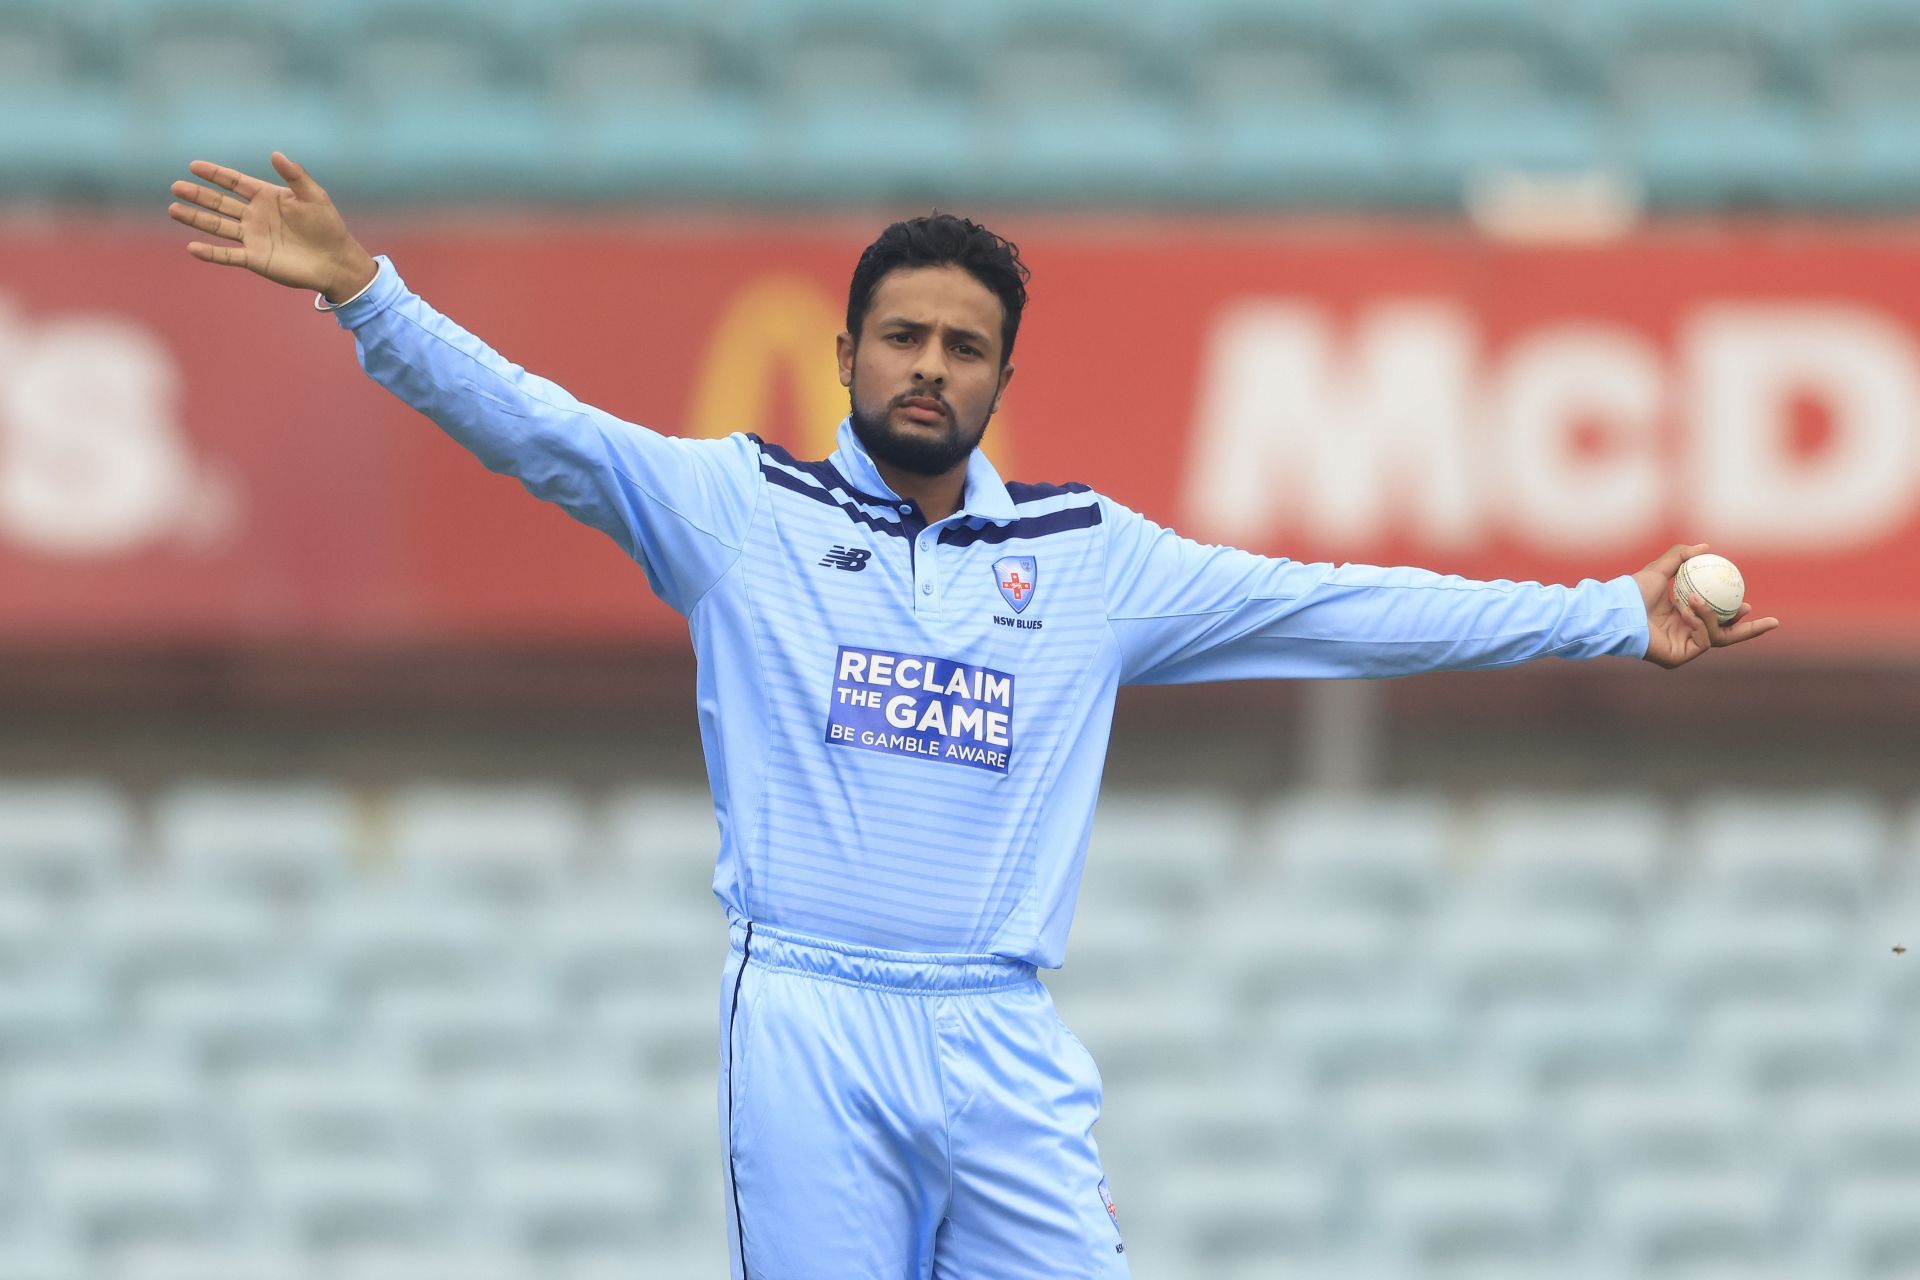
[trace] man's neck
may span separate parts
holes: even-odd
[[[959,509],[964,495],[968,467],[964,460],[946,472],[931,476],[905,471],[875,457],[874,464],[880,475],[900,498],[914,502],[919,508],[925,520],[930,524],[950,516]]]

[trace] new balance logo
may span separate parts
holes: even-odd
[[[872,554],[871,550],[860,548],[849,548],[836,545],[818,562],[819,566],[836,568],[856,572],[864,569]]]

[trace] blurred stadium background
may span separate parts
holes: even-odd
[[[1400,681],[1128,691],[1058,1003],[1106,1072],[1101,1144],[1139,1280],[1566,1276],[1824,1280],[1920,1275],[1920,961],[1920,723],[1920,239],[1920,9],[1907,0],[1164,0],[1015,0],[911,10],[859,0],[335,0],[0,0],[0,1280],[375,1280],[722,1276],[725,1267],[714,1083],[722,918],[707,889],[714,846],[683,630],[614,547],[492,476],[357,375],[348,339],[295,295],[190,262],[160,206],[197,156],[262,173],[275,147],[302,161],[429,301],[583,398],[675,434],[754,430],[818,457],[845,406],[828,357],[855,255],[885,221],[939,204],[1019,240],[1036,272],[1013,388],[989,450],[1018,479],[1087,481],[1189,533],[1287,555],[1561,581],[1631,571],[1675,540],[1706,539],[1738,561],[1780,634],[1675,674],[1614,662]]]

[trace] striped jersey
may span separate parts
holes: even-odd
[[[668,437],[594,409],[505,359],[411,293],[385,257],[372,286],[335,312],[371,376],[432,419],[483,462],[614,538],[642,567],[654,592],[686,618],[696,653],[698,719],[721,838],[713,887],[730,916],[832,939],[912,951],[990,953],[1057,968],[1063,961],[1119,685],[1292,677],[1386,677],[1440,669],[1501,667],[1543,657],[1643,656],[1647,642],[1646,608],[1631,576],[1567,586],[1471,580],[1414,569],[1296,562],[1188,540],[1084,485],[1005,483],[979,450],[969,458],[961,510],[932,523],[887,485],[845,421],[831,458],[807,462],[749,433],[702,441]]]

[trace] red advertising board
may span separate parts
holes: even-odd
[[[1035,270],[1011,388],[987,446],[1010,479],[1084,481],[1193,536],[1300,559],[1418,564],[1473,576],[1568,581],[1634,570],[1675,541],[1708,541],[1743,566],[1755,606],[1787,621],[1772,650],[1906,652],[1920,620],[1920,235],[1839,224],[1713,231],[1670,226],[1599,246],[1522,247],[1439,226],[1110,220],[1011,215],[997,220]],[[190,259],[173,227],[0,225],[0,643],[683,641],[684,630],[614,544],[492,474],[358,372],[350,339],[302,295]],[[850,272],[877,219],[638,220],[445,226],[424,218],[356,229],[428,300],[512,358],[615,414],[678,435],[754,430],[808,457],[824,456],[846,406],[831,356]]]

